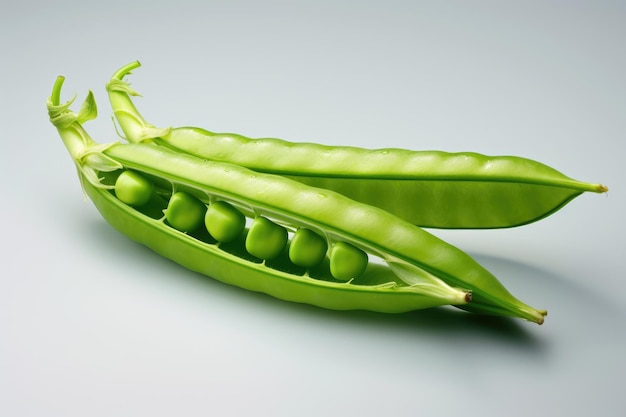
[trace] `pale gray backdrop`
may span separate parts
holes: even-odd
[[[0,416],[161,416],[254,415],[423,416],[622,415],[625,332],[624,145],[626,98],[626,3],[618,1],[186,1],[23,1],[0,5],[0,81],[2,265],[0,284]],[[604,183],[612,189],[607,196],[585,194],[552,217],[527,227],[494,231],[434,232],[471,253],[521,298],[550,312],[544,326],[517,321],[480,319],[446,309],[393,316],[360,312],[342,313],[286,303],[206,279],[157,256],[111,229],[82,195],[72,163],[47,116],[44,104],[57,74],[66,75],[65,98],[93,90],[100,105],[100,118],[87,126],[98,141],[116,140],[103,85],[115,69],[137,58],[144,64],[129,80],[145,96],[137,101],[146,118],[159,125],[199,125],[213,130],[331,144],[510,154],[535,158],[581,180]]]

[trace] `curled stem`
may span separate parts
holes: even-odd
[[[120,80],[126,75],[131,73],[134,69],[138,68],[142,65],[141,64],[138,60],[136,60],[124,66],[119,69],[113,74],[112,78]]]

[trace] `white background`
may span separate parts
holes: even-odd
[[[425,416],[622,415],[626,348],[624,178],[626,87],[626,3],[617,1],[248,1],[104,2],[24,1],[0,5],[0,93],[2,205],[0,304],[0,416],[158,416],[255,415]],[[138,58],[144,65],[128,79],[144,96],[136,101],[145,118],[157,125],[193,125],[252,136],[368,147],[396,147],[518,155],[539,160],[575,178],[609,185],[609,195],[583,194],[554,216],[514,230],[434,232],[473,255],[521,299],[550,312],[543,327],[522,321],[479,318],[449,308],[394,316],[360,312],[341,313],[288,303],[231,287],[187,271],[134,243],[109,227],[82,194],[73,165],[46,113],[45,102],[57,74],[67,76],[63,99],[95,91],[100,117],[86,126],[96,141],[117,140],[103,85],[117,68]]]

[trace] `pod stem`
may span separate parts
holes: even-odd
[[[54,106],[59,106],[60,102],[61,90],[65,80],[65,76],[59,75],[56,79],[54,84],[52,90],[49,102]]]
[[[142,64],[137,60],[136,60],[124,66],[119,69],[113,74],[112,78],[115,79],[121,80],[125,75],[129,74],[135,69],[139,68]]]
[[[170,128],[157,128],[149,123],[141,116],[130,97],[133,96],[140,96],[140,94],[131,87],[129,83],[123,80],[125,76],[131,73],[131,71],[141,66],[140,61],[134,61],[117,70],[106,85],[106,87],[113,110],[115,116],[126,140],[130,142],[141,142],[165,136],[169,133]]]
[[[115,143],[100,144],[94,141],[84,129],[82,123],[97,118],[97,105],[91,90],[88,94],[77,114],[69,109],[76,97],[61,105],[61,92],[65,77],[58,76],[53,86],[51,94],[47,102],[47,108],[51,123],[57,128],[58,132],[78,169],[82,174],[81,179],[85,178],[93,185],[99,188],[111,188],[100,181],[99,173],[113,171],[123,168],[120,163],[105,155],[103,151],[115,145]]]

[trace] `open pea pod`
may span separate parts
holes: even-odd
[[[472,152],[452,153],[437,151],[414,151],[402,149],[368,149],[340,146],[327,146],[311,143],[295,143],[273,138],[253,139],[230,133],[216,133],[195,127],[157,128],[145,121],[129,97],[139,95],[122,79],[141,64],[136,61],[118,70],[106,86],[114,114],[127,140],[131,142],[151,141],[202,158],[234,163],[256,171],[282,175],[310,185],[336,191],[356,200],[382,208],[417,225],[434,228],[506,228],[534,222],[554,213],[583,192],[603,193],[607,191],[606,186],[577,181],[544,164],[525,158],[510,156],[488,156]]]
[[[188,268],[229,284],[268,294],[281,299],[333,309],[360,309],[394,313],[445,305],[453,305],[479,312],[518,317],[541,324],[546,312],[529,306],[512,296],[497,279],[467,254],[416,226],[378,208],[355,201],[335,192],[306,185],[281,176],[260,173],[232,164],[209,161],[152,144],[97,144],[82,127],[81,123],[95,117],[95,101],[91,92],[78,115],[69,110],[71,103],[59,104],[63,77],[58,77],[47,105],[51,122],[55,125],[77,167],[84,189],[104,218],[123,234]]]

